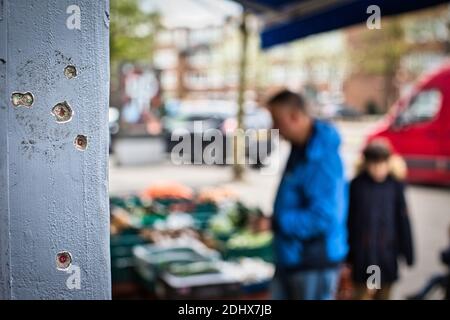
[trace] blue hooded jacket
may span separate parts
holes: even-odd
[[[336,129],[331,124],[315,119],[311,136],[305,147],[292,146],[291,153],[279,187],[274,206],[273,222],[275,254],[276,263],[278,268],[289,270],[303,270],[322,269],[335,266],[345,259],[348,250],[347,239],[346,222],[348,201],[347,196],[347,183],[345,178],[343,164],[339,154],[340,138]]]

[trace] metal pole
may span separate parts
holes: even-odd
[[[0,299],[111,299],[109,243],[108,163],[109,20],[109,2],[105,0],[73,0],[69,1],[49,0],[0,0]]]
[[[447,7],[446,28],[447,26],[447,38],[445,44],[445,53],[446,55],[450,55],[450,3]]]
[[[239,76],[238,99],[237,127],[238,129],[234,138],[234,154],[233,171],[235,180],[242,180],[244,175],[245,165],[245,139],[243,129],[244,131],[244,109],[246,85],[247,61],[248,37],[247,20],[248,14],[244,9],[244,11],[240,28],[241,36],[241,51],[239,67]]]

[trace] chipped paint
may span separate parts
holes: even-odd
[[[87,149],[88,145],[88,140],[87,136],[83,135],[77,135],[74,141],[74,144],[77,150],[81,151],[85,151]]]
[[[34,97],[32,93],[30,92],[21,93],[19,92],[13,92],[11,96],[11,100],[12,104],[16,107],[20,107],[20,106],[24,107],[29,108],[33,105],[34,101]]]
[[[110,15],[109,10],[105,10],[104,15],[104,23],[107,29],[108,28],[109,30],[110,22]]]
[[[57,104],[52,108],[52,114],[55,118],[58,123],[66,123],[72,120],[73,115],[73,111],[69,104],[65,101]]]
[[[67,79],[72,79],[76,77],[77,77],[77,70],[75,66],[73,65],[69,65],[64,68],[64,75],[65,75]]]
[[[56,256],[56,266],[58,270],[64,270],[68,269],[71,266],[72,262],[72,256],[70,252],[66,251],[60,251],[62,252],[58,252]]]

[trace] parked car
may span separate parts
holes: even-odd
[[[445,64],[435,71],[425,76],[418,81],[410,94],[396,102],[391,112],[369,136],[368,141],[380,138],[385,138],[391,143],[395,151],[399,153],[406,161],[408,169],[408,178],[410,182],[450,185],[450,64]]]
[[[362,113],[357,110],[353,107],[351,107],[345,104],[339,103],[341,104],[330,104],[323,106],[320,115],[322,118],[329,119],[355,120],[358,119],[362,116]]]
[[[183,137],[189,134],[192,142],[195,139],[201,139],[202,143],[201,148],[202,153],[208,145],[214,142],[204,139],[205,135],[209,129],[214,129],[218,130],[223,138],[223,147],[221,151],[221,159],[224,164],[228,156],[232,156],[232,144],[233,134],[237,128],[237,107],[235,103],[227,101],[215,100],[207,100],[205,101],[185,101],[180,103],[177,111],[162,119],[167,145],[167,152],[172,152],[174,148],[182,140],[174,137],[179,136],[178,132],[184,132]],[[246,156],[250,163],[257,167],[262,165],[266,156],[270,155],[273,146],[273,142],[270,136],[269,130],[272,126],[271,117],[267,110],[253,105],[246,105],[244,116],[244,125],[245,129],[252,129],[246,141]],[[193,162],[197,159],[204,163],[203,159],[194,151],[194,143],[191,143],[191,151],[188,158]],[[265,148],[264,152],[251,152],[251,150],[261,150],[258,148]]]

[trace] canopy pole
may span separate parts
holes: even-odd
[[[445,52],[447,55],[450,55],[450,3],[447,7],[447,15],[446,19],[447,35],[446,43]]]
[[[240,27],[241,39],[241,52],[239,66],[239,74],[238,95],[237,102],[238,106],[237,119],[237,130],[234,139],[234,157],[233,168],[234,180],[242,180],[244,176],[245,166],[245,152],[244,121],[244,109],[246,85],[247,61],[248,37],[249,33],[247,27],[248,12],[244,9],[242,16],[242,19]]]

